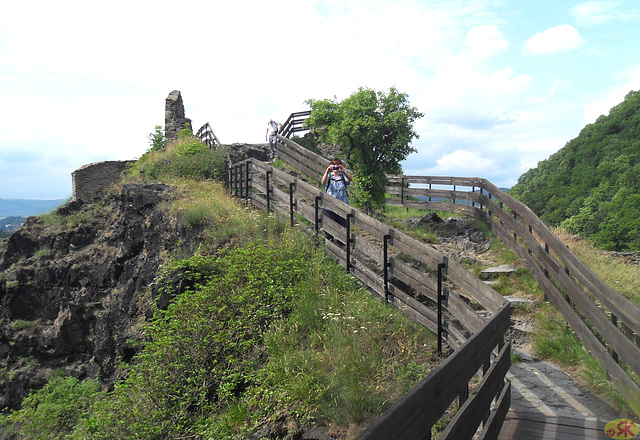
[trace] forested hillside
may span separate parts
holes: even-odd
[[[640,250],[640,125],[640,91],[628,93],[623,102],[611,109],[609,116],[601,116],[595,123],[587,125],[576,138],[567,143],[562,149],[521,176],[509,193],[523,202],[536,212],[545,223],[552,225],[560,225],[570,231],[592,240],[600,247],[607,250]]]

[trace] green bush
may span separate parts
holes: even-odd
[[[291,309],[290,300],[297,283],[304,275],[311,247],[300,240],[284,237],[276,243],[256,242],[249,246],[231,251],[224,257],[196,257],[169,267],[164,271],[175,287],[176,276],[171,275],[175,271],[184,282],[177,283],[188,288],[178,295],[165,311],[159,309],[148,331],[150,342],[144,349],[124,381],[118,383],[109,397],[97,405],[95,415],[84,427],[91,438],[173,438],[202,429],[203,422],[221,408],[233,403],[254,380],[255,373],[264,360],[263,335],[273,321],[287,316]]]
[[[200,143],[187,143],[185,144],[179,144],[177,148],[149,164],[146,170],[149,177],[153,179],[172,178],[170,177],[190,178],[198,180],[204,179],[217,180],[223,180],[225,175],[225,170],[227,154],[227,149],[222,147],[211,150],[205,145]]]
[[[5,416],[2,424],[9,425],[25,438],[36,439],[66,439],[78,423],[87,416],[90,407],[100,392],[100,386],[97,380],[89,380],[80,382],[75,378],[69,377],[53,376],[42,389],[33,392],[24,399],[22,409]]]
[[[154,131],[148,135],[150,147],[149,151],[164,151],[168,143],[166,138],[162,130],[162,126],[156,125]]]

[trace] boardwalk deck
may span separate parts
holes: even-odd
[[[550,417],[542,415],[532,414],[520,414],[511,412],[508,413],[499,436],[499,440],[538,440],[542,439],[549,440],[555,439],[560,440],[583,439],[608,439],[604,429],[605,422],[576,419],[565,417]]]

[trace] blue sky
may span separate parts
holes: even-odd
[[[345,98],[362,86],[384,91],[393,86],[408,95],[411,103],[426,115],[415,126],[420,136],[413,144],[417,151],[403,163],[406,174],[482,177],[501,187],[511,187],[523,173],[561,148],[587,125],[621,101],[629,91],[640,89],[640,3],[636,0],[604,1],[441,0],[343,1],[286,0],[221,2],[116,0],[105,2],[31,0],[3,4],[0,20],[0,198],[65,198],[71,195],[71,173],[86,163],[139,158],[149,147],[147,138],[156,125],[164,125],[164,102],[171,90],[181,90],[186,112],[196,128],[208,121],[222,143],[262,143],[268,118],[284,121],[291,112],[304,110],[306,99]]]

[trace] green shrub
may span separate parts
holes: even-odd
[[[86,417],[88,410],[100,392],[100,386],[97,380],[89,380],[81,382],[72,377],[53,376],[42,389],[33,392],[24,399],[22,409],[7,415],[4,419],[3,424],[10,425],[25,438],[38,439],[66,439],[80,420]]]
[[[149,151],[164,151],[166,147],[168,142],[162,130],[162,126],[156,125],[154,131],[148,135],[150,147]]]
[[[37,250],[34,255],[35,258],[40,259],[50,259],[53,257],[53,253],[51,249],[43,248],[38,250]]]
[[[227,154],[227,148],[221,147],[211,150],[203,143],[190,141],[185,143],[180,143],[173,149],[168,150],[167,152],[148,164],[146,170],[147,174],[150,178],[160,180],[173,177],[188,178],[199,180],[203,179],[218,180],[224,180]]]
[[[203,421],[220,408],[232,404],[254,380],[255,373],[263,360],[262,335],[273,321],[287,316],[291,309],[290,300],[297,283],[305,274],[306,261],[313,249],[308,243],[285,236],[276,243],[256,242],[249,246],[228,252],[225,258],[200,256],[168,267],[165,271],[175,286],[176,277],[171,274],[173,269],[187,283],[178,283],[187,288],[163,311],[158,311],[148,331],[150,341],[129,371],[126,379],[118,384],[107,400],[99,403],[94,418],[85,426],[92,438],[164,438],[195,432]]]
[[[27,330],[31,330],[37,327],[36,323],[37,322],[19,319],[14,321],[11,325],[12,330],[16,331]]]

